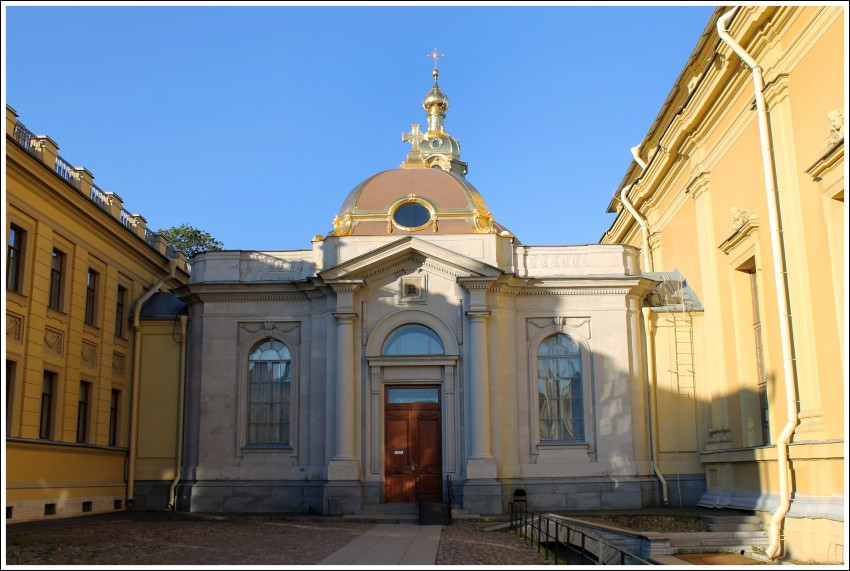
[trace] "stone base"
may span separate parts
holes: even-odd
[[[354,459],[333,459],[328,466],[328,481],[353,481],[358,479],[360,473],[358,460]]]
[[[337,515],[349,515],[354,513],[361,509],[363,504],[363,490],[360,482],[356,481],[330,481],[324,486],[323,491],[322,514],[334,516]]]
[[[485,514],[502,514],[502,486],[494,479],[477,479],[475,480],[467,480],[463,486],[463,508],[471,513],[484,515]]]
[[[491,458],[470,458],[467,463],[466,469],[467,479],[486,479],[491,480],[496,478],[497,474],[495,459]]]

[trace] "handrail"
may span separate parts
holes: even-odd
[[[515,502],[510,502],[510,530],[521,533],[524,538],[528,538],[532,544],[537,546],[537,552],[544,551],[544,557],[547,561],[551,550],[554,563],[610,565],[650,565],[653,564],[608,542],[573,526],[566,522],[529,510],[525,506]]]

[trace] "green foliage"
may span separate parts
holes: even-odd
[[[185,223],[179,226],[166,229],[161,229],[157,232],[162,235],[166,240],[167,244],[176,250],[182,250],[188,258],[197,253],[207,251],[214,251],[224,249],[224,244],[214,238],[207,232]]]

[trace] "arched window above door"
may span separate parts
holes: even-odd
[[[406,324],[395,329],[387,338],[383,346],[381,354],[388,356],[413,355],[444,355],[445,351],[442,341],[435,331],[421,324]]]

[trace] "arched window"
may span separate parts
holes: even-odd
[[[540,346],[537,357],[538,375],[540,440],[584,440],[582,374],[580,349],[573,339],[563,334],[557,334],[545,339]]]
[[[384,344],[382,351],[382,355],[445,355],[445,349],[438,335],[432,329],[420,324],[407,324],[399,327],[390,334]]]
[[[257,344],[249,356],[248,365],[248,425],[247,444],[289,444],[290,386],[290,371],[291,357],[289,349],[282,342],[272,339],[267,339]]]

